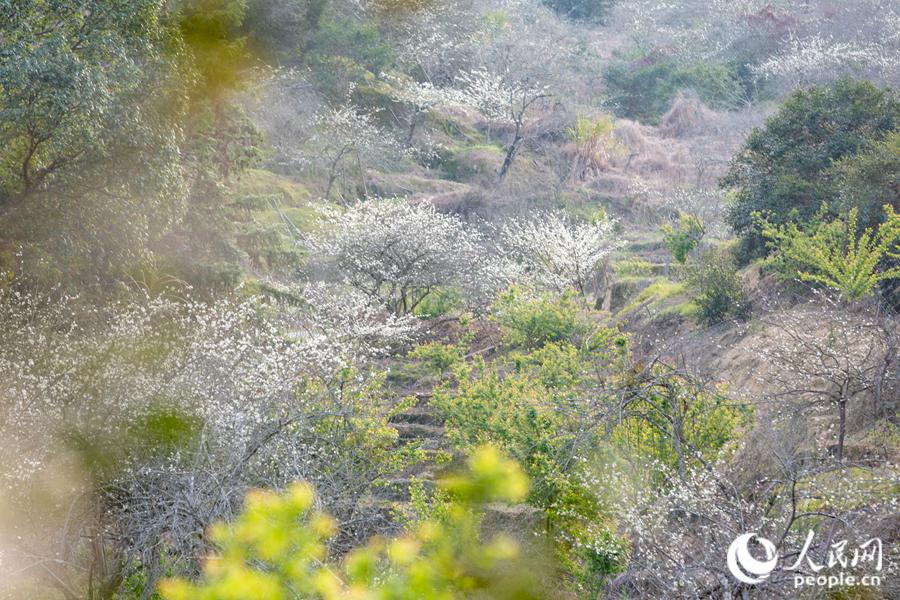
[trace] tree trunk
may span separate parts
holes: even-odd
[[[846,405],[847,403],[845,399],[841,399],[838,403],[839,415],[839,430],[838,434],[837,457],[839,461],[843,461],[843,456],[844,442],[846,430]]]
[[[356,153],[356,158],[357,166],[359,174],[361,186],[363,191],[364,198],[368,198],[369,195],[367,186],[366,175],[365,171],[362,164],[360,155],[358,151]]]
[[[341,160],[349,150],[349,147],[344,146],[340,151],[329,166],[329,176],[325,196],[326,200],[330,198],[330,193],[338,175],[338,167]]]
[[[673,390],[669,389],[668,393],[672,408],[672,431],[677,460],[677,470],[679,477],[682,481],[685,479],[686,471],[683,449],[683,421],[681,412],[678,406],[678,399]]]
[[[416,128],[417,128],[418,114],[414,114],[410,119],[406,140],[406,146],[411,148]]]
[[[507,152],[502,166],[499,172],[497,181],[498,185],[503,182],[514,160],[523,139],[518,130],[514,139]]]

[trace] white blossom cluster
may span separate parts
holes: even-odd
[[[458,103],[475,108],[490,121],[501,124],[515,125],[521,122],[525,111],[538,99],[547,95],[549,91],[545,86],[527,81],[521,82],[513,80],[500,74],[483,69],[462,72],[457,78],[458,89],[454,97]]]
[[[343,159],[355,159],[365,165],[374,160],[383,160],[391,155],[400,155],[402,149],[391,133],[377,125],[373,115],[361,109],[351,102],[347,102],[341,105],[329,108],[314,117],[314,132],[307,145],[311,149],[311,155],[323,163],[321,167],[329,169],[331,175]]]
[[[307,305],[300,313],[289,318],[288,337],[308,349],[310,355],[318,355],[314,363],[326,366],[325,373],[332,373],[340,368],[363,364],[368,360],[384,356],[391,350],[408,341],[415,335],[419,320],[409,315],[399,316],[385,311],[380,305],[373,303],[372,298],[355,289],[320,281],[304,284],[295,293]]]
[[[762,78],[779,78],[807,84],[831,80],[838,74],[864,74],[884,79],[894,76],[900,68],[900,44],[893,48],[881,43],[870,42],[862,44],[852,41],[839,41],[832,35],[827,36],[815,35],[804,37],[791,35],[786,47],[760,64],[753,67],[753,71]]]
[[[309,238],[307,243],[312,251],[331,260],[349,285],[398,315],[408,314],[438,286],[466,286],[474,282],[479,262],[483,256],[480,234],[466,226],[458,217],[438,212],[434,206],[425,202],[414,204],[402,199],[367,199],[345,210],[323,209],[326,230],[323,234]]]
[[[512,219],[499,227],[503,247],[511,260],[510,267],[513,274],[517,274],[533,285],[559,291],[574,288],[583,294],[592,293],[603,262],[621,243],[614,235],[615,222],[606,216],[592,221],[575,221],[561,213],[547,213],[526,218]]]
[[[636,43],[646,49],[669,48],[673,57],[686,62],[709,61],[722,64],[736,58],[745,62],[759,78],[781,81],[788,86],[827,82],[846,76],[864,77],[889,83],[895,82],[900,62],[900,9],[891,0],[864,0],[840,3],[799,3],[786,0],[675,0],[668,2],[640,0],[622,4],[617,13],[617,20],[621,27],[629,31]],[[860,44],[859,39],[869,40]]]
[[[464,0],[455,2],[433,2],[392,21],[391,35],[398,40],[398,59],[404,63],[418,66],[429,81],[439,85],[449,83],[458,71],[465,68],[474,61],[478,43],[484,36],[484,21],[473,2]]]
[[[387,468],[378,454],[359,457],[360,448],[347,442],[357,436],[375,448],[392,442],[395,432],[382,424],[389,409],[378,389],[379,376],[370,370],[367,361],[415,334],[415,319],[387,314],[359,294],[321,284],[309,284],[297,291],[300,305],[288,308],[258,297],[224,299],[212,302],[144,298],[97,307],[72,297],[36,295],[0,288],[0,432],[0,505],[18,515],[31,515],[33,493],[48,481],[65,480],[75,491],[57,491],[58,509],[80,515],[58,528],[48,513],[39,516],[47,531],[29,531],[28,541],[42,540],[41,546],[16,548],[23,555],[43,556],[55,553],[60,565],[76,564],[86,537],[81,527],[89,527],[103,515],[82,516],[82,509],[114,513],[116,547],[124,552],[138,551],[141,560],[158,561],[162,547],[187,560],[196,560],[205,544],[200,536],[213,521],[235,514],[248,487],[259,485],[277,487],[298,478],[316,482],[321,498],[342,519],[349,519],[366,487]],[[154,439],[147,425],[160,417],[188,435],[173,448],[144,446]],[[99,462],[100,471],[84,473],[67,466],[64,457],[81,452],[110,461],[113,471]],[[371,518],[351,527],[372,530]],[[385,439],[361,432],[374,426]]]
[[[789,0],[670,0],[666,1],[648,0],[637,0],[619,5],[616,16],[618,23],[638,45],[647,49],[654,47],[669,47],[686,60],[724,60],[735,50],[735,46],[754,34],[754,15],[759,15],[763,18],[770,14],[777,19],[797,5]]]
[[[665,474],[665,483],[651,489],[641,489],[623,499],[620,508],[620,526],[633,543],[628,571],[613,583],[612,590],[638,591],[641,597],[675,598],[718,597],[740,597],[742,585],[729,575],[725,562],[727,548],[738,535],[753,532],[772,541],[783,560],[767,580],[754,587],[767,597],[791,597],[794,572],[781,568],[794,562],[805,542],[809,529],[819,531],[809,551],[815,562],[824,563],[830,543],[844,539],[857,544],[879,535],[897,509],[898,500],[882,492],[888,486],[897,484],[896,473],[854,471],[812,461],[796,447],[791,458],[781,455],[771,476],[743,486],[723,465],[697,470],[681,478],[656,463],[636,466],[642,472],[658,471]],[[609,483],[613,489],[629,489],[630,477],[611,468]],[[773,444],[755,459],[765,465],[781,450],[778,440],[768,440]],[[810,574],[809,565],[804,563],[798,573]]]
[[[744,532],[754,532],[770,538],[774,524],[761,507],[744,499],[718,470],[698,469],[682,479],[658,463],[642,465],[644,471],[666,473],[666,483],[658,489],[642,491],[626,498],[621,506],[621,523],[632,542],[632,553],[626,582],[618,582],[620,586],[633,585],[648,597],[693,598],[712,593],[722,598],[722,588],[729,590],[733,586],[725,567],[725,552],[733,539]],[[628,486],[625,476],[621,475],[623,485]]]
[[[454,90],[436,86],[428,81],[420,82],[408,77],[401,77],[394,74],[384,73],[381,78],[391,85],[391,98],[398,102],[407,104],[422,112],[454,103]]]
[[[520,117],[520,113],[538,98],[549,93],[545,86],[533,83],[515,81],[498,73],[483,68],[461,71],[454,79],[452,84],[441,87],[436,86],[430,82],[421,82],[390,75],[384,76],[392,85],[394,99],[414,106],[422,111],[434,108],[445,108],[456,107],[475,110],[491,123],[514,125]]]
[[[325,185],[324,196],[329,197],[336,184],[342,182],[366,186],[366,170],[374,165],[385,166],[403,157],[406,150],[393,131],[379,125],[375,114],[356,105],[349,97],[342,102],[334,105],[325,102],[303,77],[295,72],[289,70],[274,79],[267,96],[268,110],[259,116],[267,136],[276,150],[274,160],[286,168],[311,172],[321,176]]]

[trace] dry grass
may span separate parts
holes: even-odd
[[[719,132],[721,119],[719,115],[708,107],[693,93],[686,93],[680,92],[674,101],[670,109],[661,117],[658,129],[661,136],[668,138],[681,138],[713,134]]]
[[[615,135],[625,144],[628,150],[623,157],[617,159],[612,163],[626,172],[653,179],[659,178],[664,180],[669,184],[689,181],[696,171],[687,148],[683,145],[661,137],[656,128],[639,124],[632,121],[622,120],[617,123]]]

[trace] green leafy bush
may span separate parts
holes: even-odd
[[[744,99],[744,91],[740,80],[724,66],[705,63],[682,65],[670,59],[647,56],[633,62],[622,61],[613,63],[603,72],[603,79],[619,115],[645,123],[655,124],[659,118],[670,106],[678,90],[693,89],[705,104],[715,108],[734,108]]]
[[[448,436],[456,447],[465,451],[484,443],[496,445],[519,463],[532,480],[529,503],[542,509],[546,515],[547,532],[551,534],[562,566],[582,586],[595,586],[623,568],[627,558],[627,544],[616,535],[610,510],[593,485],[587,459],[594,456],[602,442],[600,425],[591,416],[605,400],[597,395],[597,378],[621,369],[628,355],[628,338],[615,329],[598,325],[583,332],[577,346],[568,340],[547,341],[536,347],[525,342],[523,351],[515,351],[506,359],[498,359],[489,364],[481,357],[458,363],[453,370],[453,376],[435,390],[433,401],[445,419]]]
[[[689,255],[699,243],[705,232],[702,222],[698,217],[681,212],[679,216],[679,222],[677,228],[668,223],[661,228],[664,236],[664,242],[677,262],[681,264],[685,263]]]
[[[888,205],[884,205],[885,222],[876,230],[870,227],[860,232],[858,226],[858,208],[851,208],[846,220],[838,218],[830,222],[822,221],[822,212],[809,232],[801,230],[793,221],[779,227],[759,217],[760,229],[774,252],[769,261],[786,277],[798,277],[804,281],[818,283],[837,291],[845,299],[856,300],[871,294],[879,282],[900,278],[900,266],[884,266],[887,260],[900,258],[900,216]]]
[[[413,311],[414,315],[424,318],[433,318],[442,316],[448,314],[462,303],[462,296],[457,290],[445,287],[441,287],[433,291],[418,304]]]
[[[493,316],[503,329],[505,341],[511,345],[535,348],[551,342],[556,342],[570,339],[583,329],[579,316],[581,309],[576,299],[577,295],[574,291],[566,292],[560,295],[546,294],[534,294],[519,286],[512,286],[498,296],[492,306]]]
[[[836,216],[854,206],[859,206],[865,219],[860,223],[865,229],[878,223],[870,220],[884,201],[883,188],[871,193],[855,194],[853,184],[872,172],[873,165],[877,171],[897,160],[891,153],[897,143],[895,138],[891,146],[879,146],[878,142],[900,126],[900,100],[892,88],[879,89],[867,82],[843,80],[830,85],[797,91],[788,98],[777,113],[749,136],[743,148],[734,158],[721,185],[734,189],[735,197],[727,213],[727,222],[742,239],[741,258],[748,259],[766,254],[765,241],[752,214],[762,211],[773,225],[782,225],[790,221],[803,222],[811,220],[825,201],[829,216]],[[835,161],[846,160],[861,151],[877,154],[855,164],[846,162],[835,168]],[[841,185],[841,172],[851,185]],[[870,204],[873,200],[877,203],[874,212]]]
[[[688,272],[688,281],[696,294],[694,301],[698,308],[698,317],[703,324],[712,325],[730,318],[746,318],[749,314],[750,307],[737,272],[735,261],[731,253],[722,249],[714,249],[705,253],[700,259]]]
[[[621,418],[613,430],[611,438],[614,445],[632,461],[657,466],[649,476],[656,481],[667,469],[683,475],[689,470],[714,461],[725,446],[736,438],[740,427],[747,423],[748,411],[743,407],[730,402],[723,390],[714,388],[710,389],[668,365],[657,364],[634,376],[630,373],[626,374],[622,386],[626,400],[622,407]]]
[[[410,354],[411,358],[421,361],[428,369],[428,370],[442,378],[448,371],[463,359],[464,347],[453,344],[444,344],[437,342],[431,342],[416,347]]]
[[[613,271],[617,278],[640,277],[648,277],[653,275],[653,264],[643,259],[635,257],[616,262],[613,266]]]
[[[874,140],[869,142],[857,153],[843,158],[835,163],[829,170],[829,176],[835,183],[835,200],[832,212],[836,214],[847,215],[852,208],[858,209],[858,219],[860,227],[864,229],[878,225],[885,221],[886,213],[882,210],[885,203],[892,205],[895,209],[900,209],[900,130],[896,130],[887,135],[883,140]]]
[[[340,98],[350,90],[350,83],[363,83],[376,74],[390,70],[395,59],[394,50],[385,41],[377,26],[373,21],[360,19],[339,14],[326,13],[318,22],[318,27],[313,33],[307,47],[305,62],[311,67],[314,80],[322,91],[334,99]]]
[[[465,474],[445,479],[440,486],[450,497],[449,508],[436,517],[422,521],[409,534],[389,540],[373,539],[369,545],[352,551],[341,566],[327,561],[326,541],[335,534],[335,523],[330,517],[317,511],[312,487],[298,482],[282,494],[260,490],[248,494],[243,513],[232,523],[215,525],[210,533],[221,552],[205,562],[201,582],[193,583],[183,579],[168,579],[159,586],[165,600],[286,600],[293,599],[350,600],[362,598],[390,600],[432,600],[475,596],[488,599],[534,599],[547,597],[537,580],[535,567],[521,558],[517,544],[502,534],[485,543],[481,539],[479,523],[480,507],[489,502],[518,502],[527,494],[528,481],[517,465],[489,446],[473,451]]]

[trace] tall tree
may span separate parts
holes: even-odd
[[[167,53],[174,49],[172,31],[164,24],[162,3],[157,0],[129,0],[113,3],[91,0],[85,2],[8,0],[0,3],[0,215],[6,234],[27,242],[44,241],[58,248],[44,247],[45,251],[62,255],[95,254],[96,261],[108,260],[153,229],[171,224],[183,195],[182,172],[178,161],[181,136],[175,120],[183,108]],[[88,248],[87,239],[105,238],[108,243],[101,248]]]
[[[765,126],[752,132],[741,151],[734,157],[729,171],[721,182],[723,186],[735,189],[735,201],[729,208],[727,220],[736,233],[742,237],[748,257],[765,253],[765,244],[753,218],[753,212],[765,212],[774,224],[783,224],[790,220],[803,221],[813,217],[823,201],[835,206],[835,188],[828,174],[833,162],[856,153],[871,140],[882,138],[900,125],[900,100],[893,88],[879,89],[867,82],[843,80],[831,85],[797,91],[789,97],[779,111],[766,122]],[[870,223],[860,223],[866,228]]]

